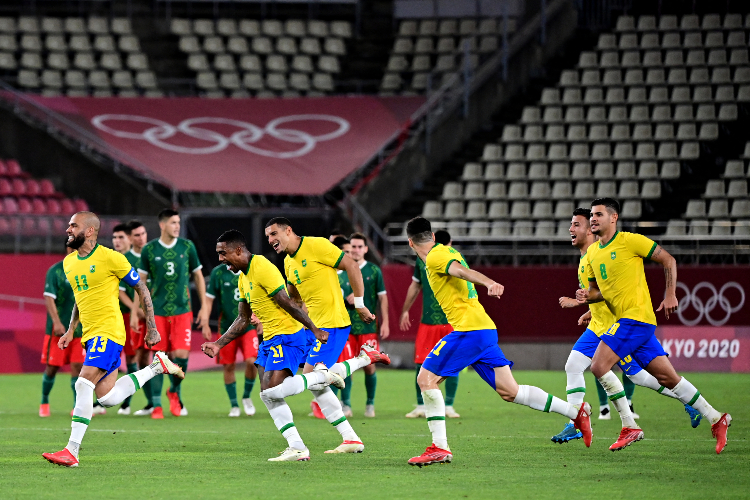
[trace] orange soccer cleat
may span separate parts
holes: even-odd
[[[311,415],[319,419],[324,419],[326,418],[317,402],[313,400],[312,402],[311,400],[311,408],[312,410]]]
[[[154,407],[150,417],[153,419],[162,419],[164,418],[163,411],[162,407],[158,406],[159,407]]]
[[[167,395],[169,401],[169,405],[170,411],[173,416],[179,417],[181,412],[182,406],[180,403],[179,395],[175,392],[168,390]]]
[[[644,439],[644,434],[641,428],[626,428],[628,427],[622,429],[618,440],[608,448],[612,451],[617,451],[623,449],[628,446],[635,442]]]
[[[360,353],[358,357],[365,358],[369,358],[370,364],[374,364],[379,363],[386,365],[390,365],[391,361],[390,357],[385,353],[374,348],[367,344],[366,344],[361,347]]]
[[[78,467],[79,463],[78,459],[70,453],[70,451],[66,448],[56,453],[43,453],[42,455],[45,459],[54,464],[69,467]]]
[[[581,432],[585,446],[590,447],[592,440],[593,434],[590,419],[591,411],[591,407],[589,403],[583,403],[580,408],[576,417],[573,421],[575,428]]]
[[[411,465],[420,467],[442,463],[450,463],[452,460],[452,454],[450,451],[439,448],[433,444],[429,447],[428,447],[422,455],[409,459],[408,463]]]
[[[39,416],[42,417],[49,417],[50,415],[50,411],[49,404],[40,404],[39,411]]]
[[[727,443],[727,431],[729,426],[731,426],[732,417],[728,413],[724,413],[718,422],[712,425],[712,434],[717,440],[716,449],[716,453],[719,454],[722,452]]]

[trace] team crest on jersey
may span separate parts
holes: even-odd
[[[90,268],[90,272],[93,273],[95,272],[95,265],[91,265]]]
[[[581,266],[581,273],[584,273],[585,271],[585,270],[584,266]]]
[[[302,262],[302,266],[305,267],[306,267],[307,264],[306,259],[303,259]]]
[[[611,253],[611,259],[614,260],[616,259],[616,253],[617,252],[613,251]]]

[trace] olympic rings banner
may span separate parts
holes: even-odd
[[[384,97],[359,96],[286,99],[118,98],[55,98],[33,97],[37,102],[62,114],[97,135],[111,146],[142,162],[152,172],[170,181],[179,190],[186,191],[314,195],[323,194],[371,158],[394,134],[408,125],[409,117],[424,101],[424,97]]]

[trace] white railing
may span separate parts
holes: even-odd
[[[26,304],[38,305],[45,306],[45,300],[43,299],[27,297],[11,295],[0,294],[0,301],[17,302],[19,311],[24,311]]]

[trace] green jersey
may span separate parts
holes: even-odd
[[[63,262],[61,261],[51,266],[46,275],[44,296],[51,297],[55,302],[59,318],[63,325],[67,327],[70,323],[73,308],[75,301],[73,290],[66,277],[63,268]],[[53,324],[51,316],[47,313],[47,319],[45,333],[47,335],[52,335]],[[82,326],[80,322],[74,333],[75,338],[82,338]]]
[[[379,301],[377,296],[386,294],[382,273],[378,266],[366,261],[360,265],[365,290],[364,295],[364,303],[368,310],[374,314],[377,314]],[[369,324],[363,322],[353,305],[349,304],[345,299],[345,304],[351,320],[351,333],[355,335],[377,333],[377,320]],[[348,274],[344,271],[337,273],[344,298],[353,293],[349,281]],[[381,318],[380,321],[388,320],[386,318]]]
[[[133,268],[138,269],[141,267],[141,254],[136,254],[131,248],[124,255]],[[123,280],[121,280],[119,285],[119,289],[125,291],[126,295],[132,300],[134,299],[135,293],[134,289],[130,286]],[[121,312],[129,314],[131,312],[129,308],[124,305],[122,301],[120,301],[120,308]]]
[[[142,273],[147,274],[151,281],[150,290],[156,316],[177,316],[191,311],[189,283],[192,272],[202,269],[195,246],[189,239],[177,238],[168,247],[158,238],[149,242],[143,247],[141,255],[141,265],[137,270]]]
[[[422,289],[422,314],[421,323],[428,325],[444,325],[449,323],[445,314],[435,297],[433,292],[430,287],[427,276],[424,262],[418,257],[412,279],[421,285]]]
[[[238,315],[238,304],[242,298],[238,287],[239,273],[236,274],[230,271],[223,263],[212,270],[207,286],[206,296],[213,299],[219,299],[220,309],[219,322],[220,334],[226,332]]]

